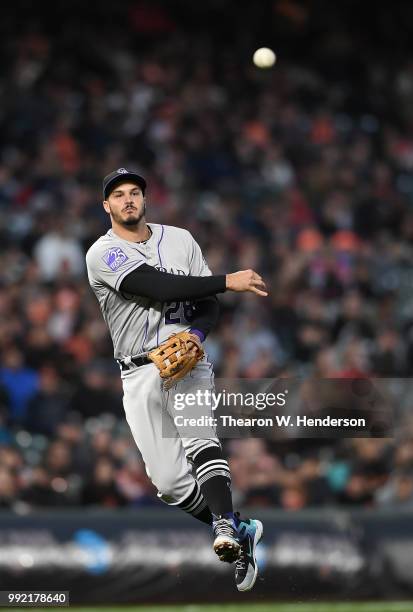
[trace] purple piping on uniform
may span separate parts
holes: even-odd
[[[161,236],[158,242],[158,252],[159,264],[162,269],[163,265],[162,267],[162,261],[160,251],[160,244],[163,238],[164,232],[164,227],[162,224],[162,231]],[[163,315],[163,302],[162,304],[161,311],[161,315],[158,323],[157,330],[157,347],[159,344],[159,329],[160,325]]]
[[[160,267],[164,267],[162,265],[162,261],[160,251],[160,244],[163,238],[164,232],[164,227],[162,224],[162,231],[161,236],[158,243],[158,251],[159,263]]]
[[[141,352],[143,352],[147,336],[149,323],[149,308],[148,310],[147,318],[146,322],[145,331],[145,335],[143,343],[141,348]]]
[[[157,346],[159,346],[159,330],[160,324],[162,320],[163,316],[163,304],[162,302],[161,309],[161,313],[157,328]]]

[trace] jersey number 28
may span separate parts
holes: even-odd
[[[165,324],[167,325],[171,324],[190,323],[194,316],[194,309],[193,305],[191,301],[187,301],[181,302],[174,301],[172,302],[168,302],[168,307],[165,313]]]

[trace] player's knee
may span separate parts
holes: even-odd
[[[158,491],[159,497],[167,499],[176,499],[177,497],[178,488],[177,483],[175,478],[162,475],[157,478],[153,479],[153,483]]]
[[[193,485],[193,479],[188,474],[180,475],[173,474],[163,474],[152,480],[153,483],[158,491],[158,495],[161,499],[166,500],[170,503],[169,499],[177,501],[180,500],[187,495],[188,491]]]

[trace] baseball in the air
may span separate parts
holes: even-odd
[[[270,68],[275,64],[276,60],[276,55],[272,49],[265,47],[257,49],[254,53],[253,58],[253,62],[257,67],[262,68]]]

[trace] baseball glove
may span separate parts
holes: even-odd
[[[198,361],[202,359],[204,355],[204,351],[201,343],[197,335],[184,331],[172,335],[164,342],[155,349],[148,353],[148,358],[152,360],[159,370],[161,379],[164,379],[164,388],[168,390],[194,368]]]

